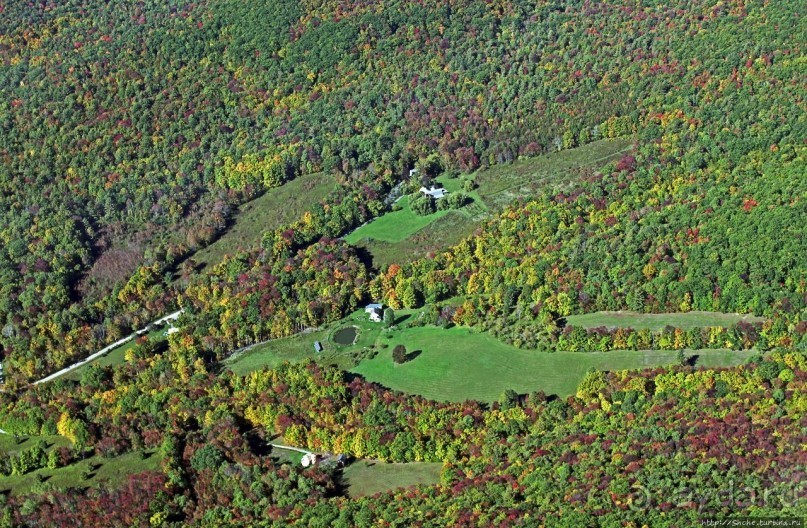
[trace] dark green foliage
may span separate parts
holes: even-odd
[[[437,209],[435,200],[430,196],[426,196],[419,193],[413,197],[411,195],[409,204],[412,211],[417,215],[424,216],[434,213]]]
[[[389,328],[394,325],[395,321],[395,311],[391,308],[388,307],[384,309],[383,316],[383,321],[385,328]]]
[[[196,451],[191,458],[191,467],[198,472],[208,469],[216,470],[223,461],[224,458],[220,450],[211,444],[207,444],[196,450]]]
[[[399,344],[394,347],[392,351],[392,356],[393,362],[397,364],[401,364],[407,361],[407,351],[404,345]]]

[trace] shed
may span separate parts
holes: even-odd
[[[323,351],[323,347],[320,341],[315,341],[314,346],[315,352],[318,353],[322,352]]]

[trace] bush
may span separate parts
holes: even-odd
[[[468,196],[465,195],[465,193],[449,193],[441,200],[439,205],[441,209],[458,209],[468,203]]]
[[[435,200],[429,196],[417,196],[419,197],[410,198],[410,208],[416,215],[425,216],[434,213],[436,210]]]

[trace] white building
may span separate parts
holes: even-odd
[[[383,305],[379,303],[368,304],[365,308],[365,312],[369,314],[370,320],[374,322],[381,322],[383,319]]]
[[[418,191],[426,196],[430,196],[436,200],[444,197],[448,192],[445,188],[437,188],[433,186],[428,189],[422,186]]]

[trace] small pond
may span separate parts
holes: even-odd
[[[333,337],[333,341],[338,344],[343,345],[349,345],[353,344],[356,338],[358,331],[356,327],[352,326],[348,326],[340,329],[334,333]]]

